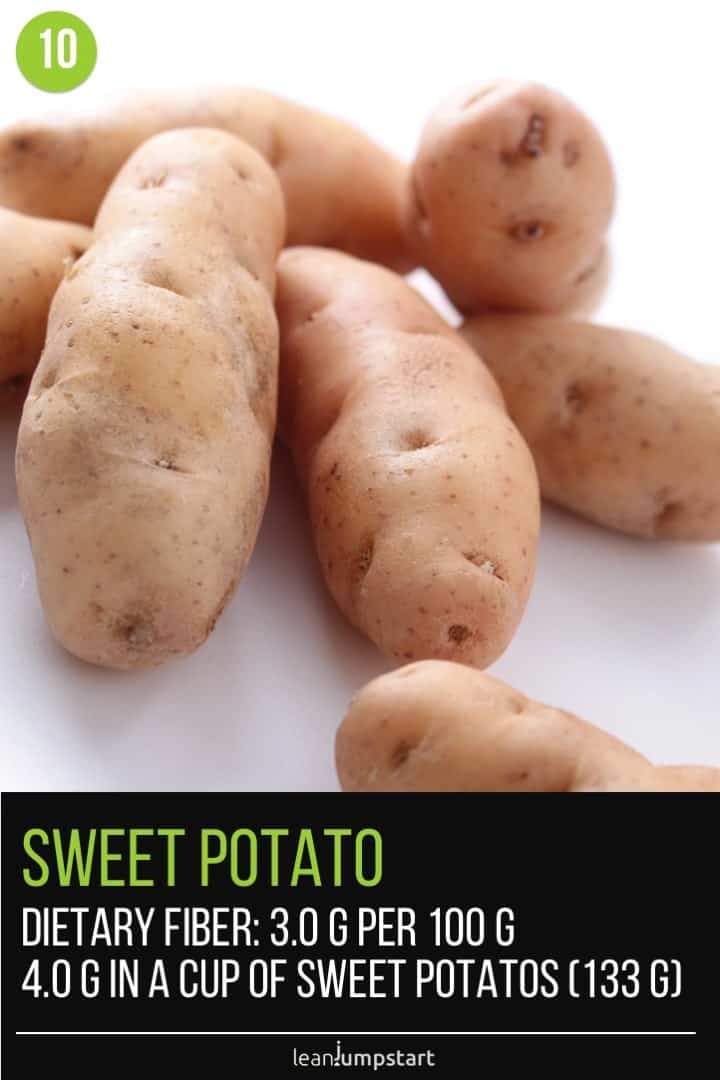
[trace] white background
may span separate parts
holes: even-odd
[[[62,4],[91,23],[100,47],[97,70],[85,86],[67,95],[46,95],[26,85],[15,67],[14,45],[21,26],[45,6],[4,1],[0,11],[0,122],[49,111],[91,107],[100,94],[129,87],[222,81],[266,87],[348,117],[408,158],[427,112],[459,82],[505,75],[544,81],[566,92],[593,116],[608,140],[619,174],[620,198],[612,236],[615,278],[599,319],[652,332],[699,359],[717,362],[720,283],[720,139],[717,134],[720,81],[713,2],[515,0],[456,2],[265,0],[255,3],[98,2]],[[332,609],[319,576],[294,475],[283,453],[277,452],[269,509],[247,577],[207,646],[189,659],[150,673],[118,674],[86,667],[63,653],[49,638],[35,592],[33,566],[16,502],[12,461],[18,409],[8,402],[0,408],[0,783],[7,789],[334,789],[333,734],[350,697],[364,682],[390,665]],[[519,634],[492,672],[541,700],[568,708],[625,738],[657,761],[720,762],[719,668],[720,624],[720,546],[688,547],[640,542],[605,532],[547,508],[536,587]]]

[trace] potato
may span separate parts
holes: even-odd
[[[334,117],[261,91],[229,87],[135,93],[94,114],[15,123],[0,133],[0,204],[49,217],[60,217],[91,224],[107,189],[122,164],[139,145],[154,134],[174,128],[207,127],[223,129],[247,141],[275,168],[287,203],[288,243],[308,243],[343,248],[356,254],[403,270],[410,269],[404,250],[403,213],[407,180],[407,167],[359,131]]]
[[[458,308],[466,314],[493,308],[551,312],[580,306],[585,311],[595,275],[602,279],[604,239],[613,210],[615,178],[605,144],[589,120],[568,99],[545,87],[529,83],[500,81],[464,87],[441,104],[428,120],[412,168],[406,223],[411,254],[437,278]]]
[[[468,320],[461,331],[496,376],[513,419],[529,443],[537,465],[544,496],[602,525],[638,536],[691,541],[720,541],[720,367],[695,363],[658,341],[639,333],[547,317],[515,315],[486,315]]]
[[[400,658],[446,657],[485,667],[508,645],[525,606],[533,577],[539,525],[537,480],[530,453],[506,413],[496,384],[463,341],[404,280],[384,269],[329,251],[298,249],[285,253],[279,262],[277,303],[281,341],[281,432],[293,453],[308,499],[317,552],[328,587],[341,611],[386,654]]]
[[[254,544],[266,498],[276,410],[277,326],[272,303],[276,257],[283,240],[284,217],[281,190],[271,169],[255,151],[227,133],[196,129],[162,134],[143,145],[120,172],[99,212],[93,244],[60,285],[51,309],[45,351],[32,382],[21,423],[17,457],[18,489],[35,559],[42,602],[54,634],[66,648],[84,660],[114,668],[144,668],[193,651],[206,639],[236,586]]]
[[[598,792],[605,791],[720,791],[720,769],[700,767],[653,767],[646,758],[601,730],[567,712],[532,701],[514,689],[488,675],[450,662],[427,661],[406,666],[372,681],[356,696],[336,736],[337,771],[344,791]]]
[[[50,303],[66,269],[86,250],[91,238],[91,231],[80,225],[30,217],[0,207],[0,385],[31,375],[42,350]]]
[[[588,274],[582,276],[582,280],[577,283],[571,294],[564,303],[553,310],[553,316],[586,320],[592,318],[604,301],[611,275],[611,257],[608,245],[604,245],[597,260],[590,269]]]

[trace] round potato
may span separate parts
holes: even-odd
[[[647,759],[610,735],[569,713],[528,699],[516,690],[486,674],[449,662],[429,661],[409,665],[372,681],[356,696],[336,736],[336,759],[339,778],[345,791],[466,791],[485,792],[720,791],[720,769],[701,767],[653,767]]]
[[[411,192],[406,213],[410,252],[436,277],[463,314],[492,309],[512,309],[533,311],[586,310],[588,293],[598,293],[603,274],[603,246],[614,203],[614,176],[607,150],[595,127],[569,100],[554,91],[532,83],[501,81],[464,87],[441,104],[427,122],[411,172]]]
[[[403,279],[382,268],[334,252],[298,248],[284,253],[279,264],[277,305],[281,336],[281,433],[292,450],[307,494],[316,546],[326,582],[341,611],[384,652],[396,658],[445,657],[484,667],[506,649],[524,609],[533,577],[539,526],[538,483],[529,451],[507,415],[497,385],[467,345]]]
[[[65,277],[52,305],[44,354],[33,379],[21,422],[17,455],[18,492],[34,555],[42,603],[53,632],[65,647],[83,660],[114,668],[149,667],[193,651],[205,641],[237,585],[255,541],[266,498],[276,411],[278,341],[273,299],[276,257],[283,240],[284,215],[281,190],[271,169],[255,151],[229,134],[205,129],[164,133],[143,145],[120,172],[98,214],[93,245]]]
[[[641,333],[546,317],[497,314],[468,319],[461,331],[499,381],[509,412],[533,451],[544,496],[599,524],[638,536],[691,541],[720,541],[720,367],[693,362],[662,343]]]

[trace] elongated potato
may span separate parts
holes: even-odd
[[[653,767],[647,759],[610,735],[569,713],[528,699],[516,690],[486,674],[447,662],[429,661],[409,665],[372,681],[356,696],[336,736],[336,761],[341,784],[345,791],[465,791],[488,792],[675,791],[688,790],[720,792],[720,769],[701,767]]]
[[[91,231],[77,224],[29,217],[0,207],[0,384],[31,375],[39,358],[45,337],[48,312],[52,298],[65,272],[90,244]]]
[[[52,304],[45,350],[33,380],[21,422],[17,458],[18,489],[34,555],[43,606],[58,641],[80,658],[110,668],[148,667],[193,651],[206,639],[237,584],[253,546],[265,503],[276,409],[277,326],[272,303],[276,255],[283,241],[283,198],[273,172],[254,150],[224,132],[196,130],[160,134],[140,148],[117,177],[98,215],[94,243],[63,281]]]
[[[461,331],[499,380],[510,414],[529,444],[536,461],[544,496],[602,525],[640,536],[692,541],[720,541],[720,367],[695,363],[658,341],[638,333],[553,318],[493,315],[469,319]]]
[[[604,272],[603,247],[614,204],[614,176],[607,150],[595,127],[569,100],[548,88],[530,83],[499,81],[463,87],[440,105],[427,122],[412,169],[406,224],[411,254],[437,278],[459,309],[468,314],[491,308],[536,311],[587,310],[589,299],[598,297]]]
[[[299,248],[283,254],[279,264],[277,301],[281,338],[281,430],[293,452],[307,494],[317,550],[328,587],[342,612],[386,653],[397,658],[450,657],[485,667],[505,649],[523,612],[533,577],[539,522],[537,478],[528,449],[507,416],[495,382],[460,338],[406,282],[389,271],[336,253]]]
[[[410,268],[404,252],[403,209],[407,179],[407,167],[359,131],[334,117],[256,89],[209,88],[132,94],[97,113],[84,117],[68,116],[17,123],[0,132],[0,204],[49,217],[61,217],[91,224],[107,188],[126,159],[143,141],[165,130],[189,127],[221,128],[247,141],[275,168],[287,203],[288,243],[309,243],[341,248],[402,270]]]

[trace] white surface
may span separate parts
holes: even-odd
[[[0,15],[0,123],[30,113],[88,107],[100,93],[132,86],[225,80],[264,86],[345,115],[409,157],[425,115],[457,82],[503,75],[540,79],[565,91],[596,119],[610,145],[620,177],[620,201],[613,231],[614,279],[601,319],[653,332],[700,359],[718,362],[720,150],[716,132],[720,84],[713,3],[627,2],[460,3],[264,1],[258,4],[72,3],[66,6],[89,21],[100,44],[97,71],[86,86],[68,95],[45,95],[26,86],[14,64],[17,31],[43,4],[4,2]],[[333,732],[353,691],[390,665],[334,612],[318,574],[294,477],[285,456],[277,454],[270,507],[248,575],[209,643],[192,658],[151,673],[121,675],[88,668],[66,656],[49,638],[35,593],[33,566],[16,504],[12,459],[17,410],[8,402],[0,411],[0,781],[5,789],[334,789]],[[548,510],[545,515],[537,581],[524,624],[494,672],[535,697],[564,706],[624,737],[656,760],[719,763],[720,547],[682,547],[633,541]]]

